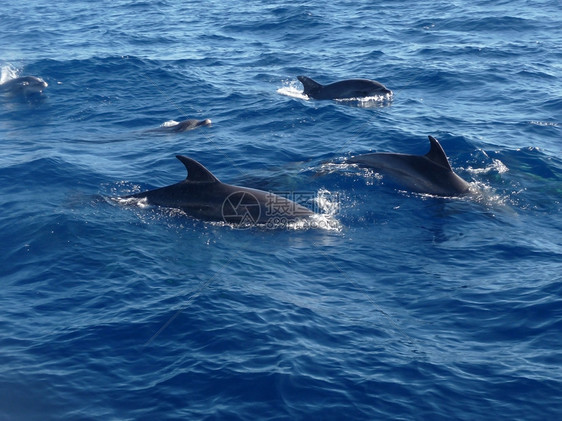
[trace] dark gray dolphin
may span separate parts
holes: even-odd
[[[192,130],[199,127],[211,125],[211,119],[200,120],[192,119],[187,119],[189,120],[184,120],[176,124],[166,125],[161,126],[157,128],[148,130],[150,132],[166,132],[177,133]]]
[[[348,163],[357,164],[363,167],[372,168],[386,173],[412,191],[442,196],[457,196],[467,193],[470,185],[453,171],[442,147],[435,137],[429,136],[429,140],[431,145],[430,150],[427,154],[421,156],[395,153],[373,153],[355,156],[347,160]]]
[[[278,225],[286,222],[313,215],[309,209],[281,196],[260,190],[226,184],[221,182],[208,170],[200,163],[188,157],[177,155],[178,159],[184,164],[187,170],[187,176],[185,180],[172,185],[119,198],[120,201],[131,199],[146,199],[148,204],[181,209],[189,215],[200,219],[220,221],[243,226],[249,226],[257,224]]]
[[[23,77],[19,77],[12,79],[0,84],[0,92],[5,92],[16,95],[29,95],[42,93],[42,91],[49,85],[43,79],[33,76],[25,76]]]
[[[330,99],[338,99],[361,98],[387,95],[391,95],[392,91],[388,89],[382,84],[376,81],[365,79],[353,79],[345,80],[326,85],[322,85],[311,79],[305,76],[298,76],[299,81],[304,85],[304,92],[308,97],[321,100]]]

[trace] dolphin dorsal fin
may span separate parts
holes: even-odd
[[[220,182],[209,170],[207,170],[204,166],[198,162],[190,158],[180,155],[175,156],[183,163],[187,170],[187,174],[186,181],[191,182],[209,183]]]
[[[320,90],[323,86],[317,82],[312,79],[305,76],[297,76],[298,80],[303,84],[304,88],[304,94],[309,96]]]
[[[428,136],[431,146],[430,151],[424,156],[434,163],[443,167],[451,171],[452,169],[444,151],[437,139],[432,136]]]

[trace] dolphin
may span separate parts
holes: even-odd
[[[378,96],[388,95],[392,95],[392,91],[388,89],[382,84],[376,81],[365,79],[353,79],[345,80],[326,85],[322,85],[315,81],[305,76],[297,76],[298,80],[304,85],[304,94],[311,98],[322,100],[329,99],[341,99],[358,98]]]
[[[25,96],[35,94],[40,94],[49,84],[39,77],[31,76],[25,76],[23,77],[19,77],[12,79],[0,84],[0,92],[8,92],[12,94],[21,94]]]
[[[157,128],[148,130],[148,132],[170,132],[177,133],[195,129],[199,127],[211,125],[211,119],[200,120],[192,119],[188,119],[178,122],[172,121],[167,123]]]
[[[265,191],[222,183],[207,169],[200,163],[186,156],[179,155],[175,156],[183,163],[187,170],[187,179],[172,185],[119,198],[119,201],[127,203],[128,199],[145,199],[148,204],[165,207],[177,208],[194,217],[205,220],[223,221],[227,223],[242,226],[250,226],[264,224],[278,226],[286,222],[313,215],[311,210],[284,197]]]
[[[355,164],[364,167],[376,169],[386,173],[414,192],[443,196],[459,196],[465,194],[469,191],[469,184],[455,173],[453,171],[442,147],[436,138],[428,135],[431,146],[428,153],[422,156],[394,153],[373,153],[355,156],[347,160],[348,163]]]

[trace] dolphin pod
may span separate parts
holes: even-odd
[[[443,196],[458,196],[469,192],[469,184],[453,171],[442,147],[436,138],[429,136],[430,146],[429,152],[424,155],[412,155],[396,153],[373,153],[355,156],[347,160],[348,163],[355,164],[364,167],[376,169],[388,174],[402,185],[415,192]]]
[[[187,170],[187,175],[186,179],[176,184],[123,197],[119,200],[140,199],[151,205],[181,209],[188,215],[205,220],[222,221],[232,224],[243,226],[280,224],[313,215],[311,210],[288,199],[265,191],[222,183],[207,169],[200,163],[186,156],[177,155],[178,159],[183,163]]]
[[[187,176],[185,180],[175,184],[118,198],[126,204],[132,199],[152,205],[180,209],[190,216],[205,220],[222,221],[243,226],[269,224],[275,217],[288,221],[315,215],[311,210],[286,198],[265,191],[222,183],[211,172],[198,162],[185,156],[176,155],[187,169]],[[469,193],[469,184],[454,172],[441,145],[435,137],[429,135],[430,151],[423,155],[413,155],[398,153],[372,153],[354,156],[346,160],[346,163],[374,169],[386,174],[410,191],[446,197],[459,196]],[[313,99],[342,99],[392,95],[392,91],[378,82],[365,79],[349,79],[327,85],[322,85],[304,76],[298,76],[304,87],[304,93]],[[161,131],[180,132],[211,124],[210,120],[186,120],[179,123],[154,129],[149,131]]]
[[[345,99],[360,98],[392,95],[392,91],[388,89],[382,84],[376,81],[365,79],[353,79],[345,80],[333,83],[327,85],[323,85],[306,76],[297,76],[298,80],[303,84],[304,89],[303,93],[309,97],[320,100],[333,99]]]
[[[311,210],[284,197],[260,190],[222,183],[211,172],[198,162],[185,156],[176,155],[187,169],[187,177],[179,183],[119,198],[123,200],[140,199],[151,205],[181,209],[193,217],[208,220],[218,220],[243,225],[267,224],[275,218],[289,221],[314,215]],[[346,160],[347,163],[378,170],[387,174],[411,191],[441,196],[460,196],[469,192],[469,184],[454,172],[441,145],[435,137],[429,135],[430,149],[425,155],[413,155],[397,153],[372,153],[354,156]],[[322,100],[327,99],[345,99],[392,95],[392,91],[379,82],[366,79],[348,79],[326,85],[322,85],[306,76],[298,76],[298,80],[303,84],[305,94],[311,98]],[[40,93],[49,85],[43,79],[33,76],[25,76],[12,79],[0,84],[0,92],[28,95]],[[177,123],[164,125],[149,132],[182,132],[212,124],[210,119],[201,120],[189,119]]]

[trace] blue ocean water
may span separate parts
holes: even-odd
[[[560,151],[562,115],[562,18],[559,1],[410,1],[204,2],[182,1],[20,2],[9,0],[0,7],[0,63],[3,81],[18,75],[38,75],[50,84],[43,94],[30,97],[0,95],[0,420],[88,419],[556,419],[562,414],[562,161]],[[222,181],[269,191],[314,196],[308,206],[326,214],[334,224],[319,228],[244,229],[196,220],[174,210],[121,205],[109,198],[175,183],[186,176],[176,153],[202,161]],[[473,193],[463,198],[442,198],[406,192],[382,175],[341,164],[347,156],[374,151],[422,154],[428,150],[427,134],[439,138],[456,172],[471,183]],[[314,101],[301,97],[300,73],[324,83],[356,77],[376,79],[394,91],[392,102]],[[147,133],[169,120],[212,118],[213,126],[176,134]]]

